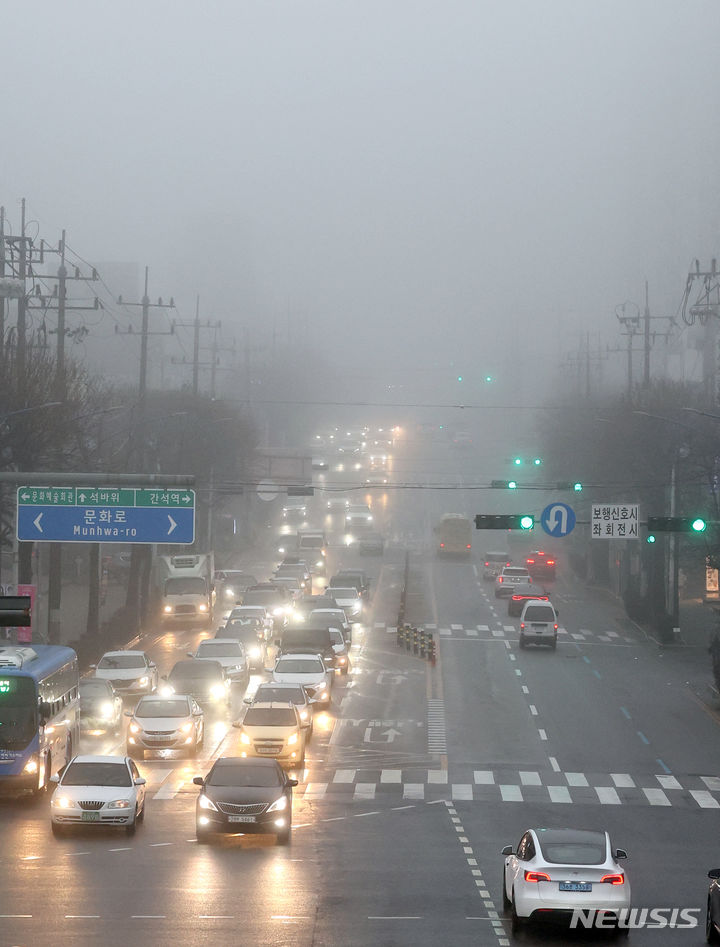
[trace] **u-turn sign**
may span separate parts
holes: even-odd
[[[543,530],[550,535],[556,537],[560,537],[565,536],[573,530],[576,523],[576,516],[574,510],[566,504],[561,502],[556,502],[550,504],[544,508],[540,517]]]

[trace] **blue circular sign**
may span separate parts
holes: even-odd
[[[566,536],[573,530],[576,523],[576,516],[574,510],[567,504],[560,502],[554,502],[545,507],[541,514],[541,524],[544,531],[551,536],[558,537]]]

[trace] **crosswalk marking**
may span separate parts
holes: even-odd
[[[442,636],[447,636],[451,635],[451,630],[448,628],[441,628],[438,633]]]
[[[447,770],[428,770],[428,784],[447,784],[448,780],[448,775]]]
[[[403,798],[410,799],[424,799],[424,783],[405,783],[404,785]]]
[[[572,801],[568,788],[563,786],[548,786],[548,792],[552,803],[571,803]]]
[[[502,800],[504,801],[523,802],[523,797],[521,787],[516,785],[501,785],[500,788]]]
[[[353,770],[337,770],[334,775],[333,782],[340,783],[353,783],[356,775],[356,770],[352,769]]]
[[[451,624],[450,626],[451,630],[456,631],[458,631],[463,630],[464,626],[460,624]]]
[[[569,786],[580,787],[587,787],[589,784],[586,776],[582,773],[566,773],[565,775]]]
[[[361,800],[370,800],[375,798],[376,787],[376,783],[359,783],[355,785],[354,799]]]
[[[530,785],[537,786],[541,785],[540,775],[538,772],[530,771],[520,771],[519,774],[522,785]]]
[[[472,785],[468,784],[453,784],[452,786],[451,795],[453,800],[472,800],[473,798]]]
[[[308,783],[305,789],[304,796],[305,799],[321,798],[325,795],[327,788],[327,783]]]
[[[610,774],[615,786],[619,788],[635,788],[635,783],[629,774]]]
[[[690,793],[701,808],[720,808],[720,803],[713,797],[709,791],[703,790],[699,790],[695,791],[691,790]]]
[[[494,773],[491,771],[479,771],[475,770],[474,773],[474,782],[477,784],[483,784],[488,785],[494,783]]]
[[[489,631],[489,626],[487,625],[477,625],[477,630],[480,631]]]
[[[651,805],[671,806],[671,803],[663,790],[658,788],[644,788],[643,792]]]
[[[383,769],[381,772],[381,783],[402,783],[402,771],[395,769]]]
[[[709,790],[720,791],[720,777],[712,776],[703,776],[701,778]]]
[[[493,629],[491,634],[495,637],[504,637],[505,633],[503,629]]]
[[[478,637],[479,632],[475,629],[468,629],[466,633],[469,637]]]
[[[615,789],[611,787],[595,787],[596,793],[601,804],[607,804],[618,805],[622,803]]]
[[[503,638],[509,634],[516,638],[518,633],[517,625],[504,624],[498,619],[499,628],[492,628],[486,624],[479,624],[473,627],[467,627],[458,623],[449,623],[446,627],[438,628],[437,624],[426,623],[420,626],[426,630],[437,632],[441,637],[453,639],[462,635],[479,640],[489,640],[485,637],[488,633],[494,638]],[[577,631],[571,632],[563,626],[559,626],[557,635],[580,642],[594,639],[605,644],[636,643],[635,639],[626,635],[621,635],[616,632],[605,630],[596,631],[582,628]],[[379,629],[385,628],[386,632],[396,634],[396,626],[390,626],[383,622],[374,622],[374,628]],[[491,610],[495,613],[495,607],[491,605]]]
[[[663,775],[661,774],[656,777],[663,789],[681,789],[682,787],[678,780],[673,775]],[[702,777],[704,782],[705,777]]]
[[[511,632],[516,631],[516,629],[514,625],[503,625],[503,630],[507,632]]]

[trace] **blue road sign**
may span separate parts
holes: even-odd
[[[190,504],[190,508],[180,508],[174,505],[175,498],[159,492],[157,498],[150,497],[160,505],[144,505],[148,500],[147,491],[122,491],[124,504],[113,505],[111,498],[103,503],[83,493],[84,504],[66,490],[56,496],[40,497],[34,502],[23,492],[29,488],[18,490],[17,537],[19,541],[46,542],[88,542],[146,544],[191,544],[194,540],[194,493],[186,490],[180,500]],[[133,500],[139,505],[127,505],[127,499]]]
[[[573,530],[576,523],[576,516],[574,510],[566,504],[561,502],[554,502],[545,507],[541,514],[540,520],[543,530],[550,535],[556,537],[566,536]]]

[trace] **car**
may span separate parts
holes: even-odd
[[[269,639],[274,629],[274,622],[273,617],[269,609],[264,606],[258,605],[241,605],[233,608],[226,619],[226,624],[231,621],[240,620],[251,618],[259,621],[263,629],[266,639]]]
[[[329,463],[326,457],[320,456],[315,456],[311,458],[311,466],[312,470],[325,471],[329,469]]]
[[[348,644],[341,628],[329,627],[329,631],[335,656],[334,664],[335,668],[340,670],[341,674],[347,675],[350,669],[349,650]]]
[[[162,696],[177,694],[192,696],[199,704],[219,705],[230,704],[230,683],[221,664],[214,660],[191,660],[178,660],[167,677],[162,679],[166,682],[160,689]]]
[[[312,624],[317,621],[331,625],[335,625],[341,629],[346,642],[350,645],[352,638],[352,626],[347,620],[344,609],[338,607],[328,608],[314,608],[307,617],[308,622]]]
[[[312,588],[312,576],[305,562],[297,557],[286,557],[275,570],[273,582],[278,577],[288,577],[292,576],[298,579],[301,588],[304,594],[311,594]]]
[[[311,621],[294,624],[289,624],[274,641],[277,649],[277,656],[284,654],[300,654],[311,653],[320,655],[328,668],[336,668],[335,652],[329,631],[330,627],[340,627],[331,621],[323,620]]]
[[[140,774],[134,761],[127,756],[99,755],[76,755],[61,772],[50,777],[50,782],[57,784],[50,801],[51,827],[54,836],[64,835],[66,830],[78,825],[115,826],[123,827],[128,835],[134,834],[136,825],[145,819],[145,780]]]
[[[269,583],[260,583],[247,590],[242,597],[242,605],[247,606],[257,605],[265,607],[272,617],[276,630],[280,629],[285,623],[292,606],[285,588]]]
[[[720,868],[715,868],[708,871],[708,876],[710,883],[708,892],[706,916],[706,942],[710,944],[720,944]]]
[[[484,580],[494,580],[500,573],[504,566],[509,566],[512,561],[511,557],[505,552],[495,551],[489,551],[485,553],[483,564],[484,562],[483,577]]]
[[[290,841],[292,821],[292,790],[298,781],[289,777],[274,759],[220,757],[214,763],[206,777],[196,776],[192,783],[201,787],[196,804],[196,837],[199,844],[207,843],[213,833],[271,833],[276,835],[278,843],[284,845]]]
[[[217,592],[216,605],[221,608],[235,603],[241,596],[244,591],[257,583],[256,577],[241,570],[219,570],[214,573],[213,581],[216,586]]]
[[[533,550],[526,558],[525,564],[530,574],[534,578],[539,578],[547,580],[554,580],[556,576],[556,558],[542,550]]]
[[[457,431],[452,438],[451,442],[453,447],[462,449],[472,447],[472,436],[467,432]]]
[[[529,643],[542,644],[549,644],[553,651],[557,646],[558,628],[557,613],[551,601],[546,601],[531,599],[525,603],[521,614],[519,638],[520,647],[525,648]]]
[[[516,934],[525,922],[536,920],[567,919],[576,910],[600,912],[610,920],[617,919],[630,910],[631,892],[629,880],[619,861],[627,859],[627,852],[622,849],[613,850],[608,832],[580,830],[573,828],[534,828],[524,832],[516,849],[509,845],[501,849],[505,859],[503,873],[503,909],[511,914],[512,933]]]
[[[200,642],[195,652],[188,652],[187,656],[197,660],[214,660],[221,664],[231,684],[236,684],[246,688],[249,681],[249,666],[244,644],[234,637],[223,638],[217,636],[212,639],[207,639]]]
[[[388,484],[388,478],[386,474],[370,474],[365,480],[365,487],[369,489],[381,489]]]
[[[294,604],[293,617],[293,621],[307,620],[308,617],[314,610],[322,608],[330,608],[337,609],[337,604],[334,599],[326,594],[307,596]]]
[[[276,682],[262,682],[258,686],[253,696],[244,698],[245,704],[252,705],[255,701],[262,702],[291,702],[297,707],[302,726],[307,732],[306,741],[310,741],[313,731],[313,717],[312,702],[302,685]]]
[[[358,552],[362,555],[382,555],[384,552],[384,539],[378,532],[367,532],[359,536],[356,543]]]
[[[305,557],[311,573],[325,576],[326,572],[327,540],[325,534],[322,530],[299,530],[297,534],[297,552]]]
[[[509,566],[504,566],[502,570],[495,580],[495,585],[494,592],[495,598],[507,597],[511,596],[516,586],[522,584],[532,584],[532,579],[529,573],[525,567]]]
[[[131,718],[127,729],[127,754],[132,758],[144,759],[145,752],[173,750],[186,752],[194,756],[204,741],[204,714],[198,703],[191,696],[178,694],[168,697],[154,695],[142,697],[133,711],[126,711],[126,715]]]
[[[81,680],[79,685],[80,707],[80,731],[92,736],[101,735],[107,732],[112,732],[116,735],[120,734],[123,714],[123,699],[115,690],[111,682],[101,678],[90,677]]]
[[[282,764],[292,767],[303,766],[305,761],[306,729],[302,724],[298,709],[293,702],[265,702],[255,701],[246,710],[243,720],[234,722],[233,726],[240,730],[240,757],[272,757]]]
[[[96,666],[91,664],[94,669],[96,678],[110,681],[117,693],[123,697],[154,693],[157,689],[159,674],[156,664],[142,651],[127,650],[125,651],[110,651],[105,653]]]
[[[517,617],[521,615],[525,603],[530,600],[550,601],[549,596],[543,586],[533,583],[523,583],[516,585],[512,594],[508,599],[508,616]]]
[[[338,572],[329,580],[328,587],[335,587],[354,586],[363,599],[369,599],[370,589],[370,578],[364,571],[346,569]]]
[[[272,584],[284,589],[288,595],[291,609],[295,602],[304,596],[306,586],[303,578],[294,571],[280,570],[273,575],[272,580]]]
[[[332,699],[332,684],[334,671],[326,667],[320,656],[314,653],[283,654],[278,658],[272,671],[272,682],[302,684],[311,699],[315,700],[321,706],[328,708]]]
[[[373,516],[368,504],[352,504],[348,506],[345,515],[345,527],[347,531],[363,531],[371,528],[373,521]]]
[[[363,607],[362,599],[356,587],[346,585],[342,587],[327,586],[326,593],[336,601],[338,606],[344,610],[349,622],[360,621],[362,617]]]
[[[346,512],[350,505],[350,500],[344,495],[335,494],[330,496],[329,496],[326,502],[326,507],[329,512]]]
[[[267,639],[264,625],[260,618],[249,616],[227,620],[225,626],[217,630],[216,639],[224,640],[231,639],[239,642],[243,645],[248,661],[249,669],[256,671],[263,671],[267,660]]]

